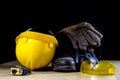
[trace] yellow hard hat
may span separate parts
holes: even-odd
[[[23,32],[19,35],[17,36],[15,40],[16,40],[16,49],[15,49],[17,60],[23,65],[31,70],[32,70],[45,67],[46,66],[50,63],[54,55],[56,47],[57,47],[58,43],[55,37],[51,35],[46,34],[32,31],[26,31],[24,32]]]

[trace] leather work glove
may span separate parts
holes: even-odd
[[[59,33],[63,32],[64,34],[65,32],[66,36],[67,34],[70,39],[74,48],[77,49],[83,50],[84,51],[93,52],[95,47],[99,47],[101,44],[101,40],[103,37],[103,35],[93,27],[90,23],[86,22],[81,22],[79,23],[74,25],[64,28],[57,33]]]

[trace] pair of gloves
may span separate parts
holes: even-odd
[[[75,49],[79,49],[84,51],[93,52],[94,50],[94,48],[101,46],[101,40],[103,37],[104,36],[89,23],[87,22],[80,22],[80,23],[67,27],[59,31],[57,34],[62,33],[66,33],[64,34],[68,35],[69,39],[71,40],[72,44]]]

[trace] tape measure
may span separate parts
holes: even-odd
[[[10,74],[17,76],[21,76],[26,75],[31,73],[30,69],[26,68],[27,67],[16,66],[15,67],[11,67],[11,71]]]

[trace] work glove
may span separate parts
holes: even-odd
[[[94,48],[99,47],[101,44],[101,40],[103,37],[103,35],[89,23],[87,22],[81,22],[79,23],[74,25],[64,28],[57,33],[57,34],[62,32],[66,34],[69,38],[71,40],[72,44],[75,49],[78,49],[89,52],[94,52]]]

